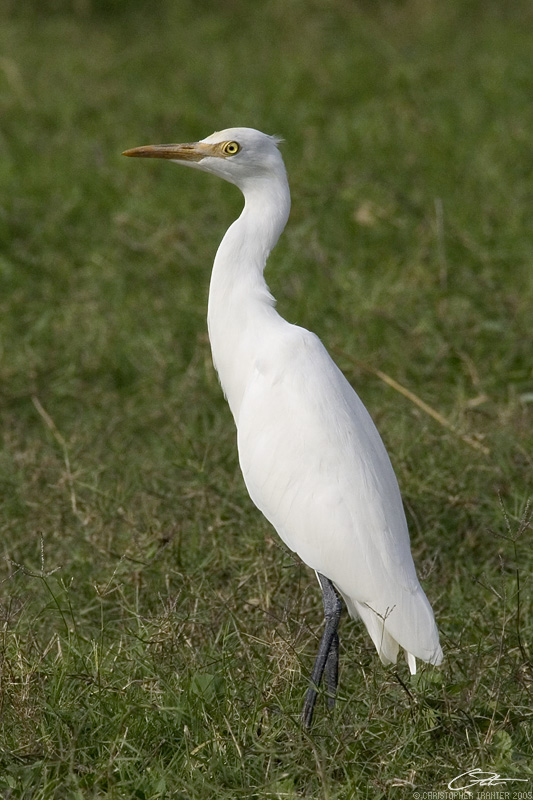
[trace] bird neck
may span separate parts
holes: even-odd
[[[270,177],[242,188],[245,199],[245,206],[239,218],[230,226],[220,245],[215,258],[210,285],[208,308],[208,327],[213,359],[222,387],[237,422],[242,397],[252,370],[258,347],[264,336],[266,326],[274,324],[281,319],[275,310],[275,302],[263,277],[266,261],[286,224],[290,208],[290,193],[285,173],[274,178]]]

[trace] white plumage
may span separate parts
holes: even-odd
[[[262,275],[266,260],[287,222],[290,206],[289,186],[277,139],[250,128],[232,128],[214,134],[195,144],[147,146],[126,151],[126,155],[168,158],[218,175],[240,187],[246,202],[242,213],[226,232],[216,255],[209,292],[208,325],[214,363],[236,423],[240,465],[249,494],[286,544],[320,575],[330,580],[342,596],[352,617],[361,617],[384,664],[395,662],[400,647],[405,650],[411,671],[415,672],[415,658],[437,665],[443,660],[432,609],[417,579],[410,549],[409,535],[396,478],[382,440],[362,402],[315,335],[281,318]]]

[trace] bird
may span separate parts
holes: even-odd
[[[315,571],[322,591],[325,624],[300,716],[304,727],[310,729],[320,684],[325,675],[327,706],[334,707],[338,682],[339,648],[338,625],[344,602],[351,617],[362,620],[384,665],[395,663],[402,648],[412,675],[416,672],[416,660],[439,666],[443,657],[433,610],[419,582],[412,557],[409,534],[398,483],[388,453],[368,411],[317,335],[282,318],[263,275],[266,263],[288,221],[291,199],[287,174],[279,146],[282,140],[246,126],[223,129],[193,143],[148,145],[125,150],[124,156],[167,159],[217,176],[237,186],[245,197],[243,210],[224,235],[214,259],[208,297],[207,322],[213,362],[236,425],[239,463],[250,498],[275,529],[284,543]]]

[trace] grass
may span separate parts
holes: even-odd
[[[504,790],[533,791],[531,525],[533,243],[530,232],[532,93],[530,62],[531,4],[486,2],[324,3],[272,0],[264,3],[120,2],[50,0],[49,4],[5,2],[1,10],[0,405],[2,419],[0,544],[0,794],[5,799],[114,798],[409,798],[440,790],[464,770],[479,768],[529,782],[500,785]],[[165,164],[130,162],[119,155],[124,148],[151,142],[190,140],[235,123],[282,134],[293,194],[291,221],[269,264],[268,279],[283,314],[319,333],[369,407],[386,441],[402,487],[418,569],[437,615],[446,657],[441,670],[425,668],[411,682],[404,665],[384,670],[361,626],[343,620],[340,699],[332,716],[320,700],[312,732],[305,734],[297,721],[321,625],[321,603],[313,575],[286,550],[248,499],[237,466],[233,425],[212,369],[204,319],[210,266],[220,236],[241,208],[238,192],[222,182]],[[380,378],[378,369],[448,420],[446,428]]]

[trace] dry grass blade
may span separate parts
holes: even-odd
[[[67,443],[51,417],[44,408],[36,396],[32,396],[32,403],[62,449],[65,466],[67,482],[70,490],[70,500],[73,513],[77,516],[78,514],[76,495],[74,487],[74,481],[71,469]]]
[[[337,354],[342,356],[358,367],[374,375],[396,391],[408,399],[415,405],[444,427],[452,432],[472,448],[481,452],[486,456],[490,455],[490,449],[476,439],[459,431],[449,420],[415,394],[386,373],[364,362],[355,359],[343,350],[336,349]]]

